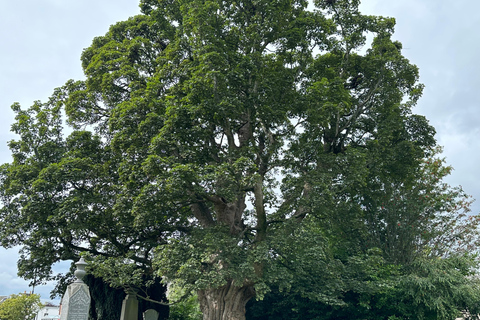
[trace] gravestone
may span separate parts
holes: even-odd
[[[83,283],[82,279],[86,273],[85,268],[86,264],[82,257],[76,264],[78,269],[74,273],[78,280],[68,286],[63,298],[62,302],[60,320],[87,320],[89,311],[90,304],[90,300],[91,300],[88,286],[84,283]]]
[[[158,320],[159,314],[156,310],[152,309],[147,309],[143,314],[143,320]]]
[[[124,300],[123,299],[121,314],[120,320],[138,320],[138,302],[135,291],[131,290],[126,292],[127,294]]]

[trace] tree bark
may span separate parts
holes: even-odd
[[[200,305],[203,315],[203,320],[245,320],[245,308],[246,304],[251,298],[255,296],[253,285],[246,285],[239,287],[234,286],[230,280],[227,285],[219,288],[211,289],[199,290],[198,295]]]

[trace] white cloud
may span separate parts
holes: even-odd
[[[25,281],[17,277],[17,269],[16,264],[18,257],[18,249],[16,248],[11,249],[7,250],[3,248],[0,248],[0,295],[9,295],[14,293],[18,293],[26,291],[29,291],[28,283]]]

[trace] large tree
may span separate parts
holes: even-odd
[[[77,258],[83,251],[90,260],[92,273],[115,286],[140,286],[147,274],[150,280],[157,276],[197,293],[205,319],[243,319],[247,301],[256,295],[261,297],[272,284],[287,288],[300,275],[304,281],[316,281],[318,290],[307,293],[317,300],[336,304],[342,287],[336,277],[342,260],[334,258],[332,246],[338,242],[329,230],[344,220],[353,233],[360,229],[365,206],[380,205],[365,196],[366,185],[374,187],[371,193],[393,193],[381,185],[410,184],[434,145],[434,130],[423,117],[411,113],[421,93],[417,68],[401,55],[402,44],[392,40],[395,19],[361,15],[358,10],[359,0],[318,0],[310,10],[307,1],[141,0],[142,14],[112,26],[106,35],[98,38],[81,54],[86,81],[71,81],[55,91],[48,103],[37,102],[27,110],[12,106],[17,115],[13,130],[20,138],[10,143],[14,162],[2,166],[0,190],[2,202],[0,229],[2,246],[23,245],[23,254],[18,265],[22,277],[33,279],[49,279],[53,262]],[[347,245],[343,254],[356,255],[356,245]],[[285,257],[295,257],[298,264],[285,263]]]

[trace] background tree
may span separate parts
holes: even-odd
[[[40,296],[37,294],[27,294],[14,294],[10,295],[7,299],[0,303],[0,319],[5,320],[35,320],[36,316],[38,312],[42,307],[40,300]]]
[[[371,222],[376,220],[378,194],[392,199],[396,185],[411,186],[435,143],[433,129],[424,118],[410,112],[423,90],[418,81],[418,70],[401,53],[401,44],[391,40],[395,19],[360,15],[357,0],[315,1],[315,10],[307,10],[307,1],[163,1],[143,0],[140,4],[143,14],[112,26],[105,36],[96,38],[81,56],[86,81],[71,81],[55,91],[48,103],[36,103],[26,111],[14,104],[17,115],[13,130],[20,138],[10,143],[14,161],[1,167],[0,193],[2,200],[0,230],[2,246],[23,245],[19,268],[21,276],[32,279],[31,269],[43,280],[51,278],[51,265],[58,260],[75,259],[82,251],[91,262],[91,272],[114,286],[137,286],[158,276],[189,291],[197,291],[204,319],[244,319],[246,302],[255,296],[261,298],[272,286],[287,289],[297,283],[316,283],[301,293],[329,305],[340,305],[347,284],[340,275],[359,259],[364,265],[377,264],[378,253],[366,255],[361,242],[372,229],[365,227],[365,207],[371,206]],[[342,242],[333,231],[342,229],[352,236]],[[65,110],[68,127],[61,122]],[[367,33],[374,38],[367,46]]]
[[[471,198],[460,188],[452,188],[442,180],[452,171],[437,154],[442,150],[438,148],[416,170],[413,181],[393,183],[390,175],[379,176],[380,170],[375,171],[375,177],[370,178],[360,198],[362,214],[352,215],[345,214],[336,219],[329,219],[325,227],[332,245],[333,256],[342,261],[343,270],[339,274],[339,283],[343,283],[341,304],[324,303],[304,293],[316,290],[310,288],[311,281],[296,282],[287,290],[277,286],[261,301],[250,301],[247,310],[247,319],[348,319],[352,317],[366,319],[451,319],[460,316],[463,311],[469,310],[474,314],[478,312],[479,295],[477,270],[478,266],[477,254],[479,237],[478,230],[479,215],[468,215]]]

